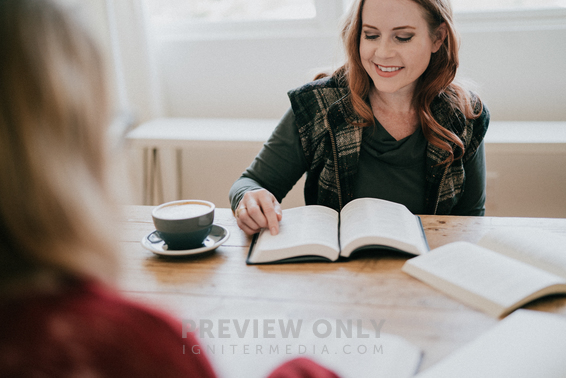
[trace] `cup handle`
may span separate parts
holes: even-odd
[[[150,243],[154,244],[163,242],[163,240],[160,236],[159,231],[156,230],[149,234],[147,238]]]

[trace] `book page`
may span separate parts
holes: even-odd
[[[322,254],[326,257],[330,258],[328,250],[332,253],[333,260],[337,259],[338,253],[338,214],[335,210],[322,206],[313,205],[283,210],[283,215],[279,225],[279,233],[272,236],[268,230],[262,230],[259,236],[249,261],[255,262],[274,261],[301,255],[318,255]],[[315,247],[320,245],[322,248]]]
[[[410,253],[417,254],[425,253],[428,249],[424,240],[421,227],[416,217],[403,205],[384,200],[371,198],[361,198],[350,202],[342,209],[340,232],[342,255],[348,257],[353,250],[364,245],[372,240],[382,242],[387,245]]]
[[[422,378],[469,378],[486,377],[509,378],[530,378],[534,377],[555,378],[564,378],[566,370],[566,359],[564,355],[566,348],[566,319],[559,315],[527,310],[517,310],[478,338],[430,368],[415,377]]]
[[[561,284],[566,291],[566,281],[560,277],[519,261],[467,242],[455,242],[435,249],[426,254],[408,260],[401,270],[411,275],[462,302],[496,316],[500,316],[508,310],[525,303],[525,299],[532,300],[534,294],[548,287]]]
[[[566,279],[566,236],[560,235],[543,230],[530,228],[515,228],[511,229],[495,229],[488,232],[478,243],[479,245],[502,254],[522,261],[526,263],[560,276]]]
[[[227,338],[218,338],[214,322],[212,332],[213,338],[206,337],[200,339],[202,352],[207,354],[219,376],[225,378],[260,378],[267,377],[271,371],[285,362],[297,358],[308,358],[333,371],[342,378],[357,378],[371,376],[393,378],[406,378],[414,376],[420,364],[422,353],[420,349],[399,336],[380,332],[377,338],[374,329],[370,326],[360,331],[368,338],[359,338],[356,321],[353,321],[352,337],[347,337],[343,334],[337,337],[336,319],[322,319],[326,324],[315,327],[315,322],[301,322],[297,319],[249,319],[247,330],[243,332],[245,320],[238,321],[243,334],[239,337],[230,323],[224,325],[225,334],[229,334]],[[287,326],[290,321],[294,324],[296,332],[283,335],[281,325]],[[270,323],[266,330],[266,321]]]

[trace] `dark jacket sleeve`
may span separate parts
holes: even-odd
[[[243,196],[247,191],[264,188],[270,191],[280,203],[308,168],[297,129],[293,112],[289,108],[272,134],[252,163],[232,186],[229,193],[232,210],[235,210]]]

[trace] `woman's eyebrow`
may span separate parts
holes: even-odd
[[[362,27],[365,27],[377,30],[379,30],[379,29],[373,26],[366,24],[362,24]]]
[[[406,26],[399,26],[392,29],[393,30],[411,29],[415,30],[416,28],[412,26],[408,25],[404,25]],[[371,28],[371,29],[380,30],[376,27],[371,25],[366,24],[362,24],[362,27]]]
[[[406,26],[401,26],[393,28],[392,30],[410,29],[416,29],[415,27],[408,25],[404,25]]]

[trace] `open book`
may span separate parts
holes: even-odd
[[[414,215],[403,205],[384,200],[371,198],[361,198],[349,202],[340,213],[327,207],[314,205],[283,210],[283,215],[279,228],[279,234],[274,236],[264,229],[254,236],[248,256],[247,263],[252,264],[324,259],[323,260],[337,261],[340,257],[346,258],[356,251],[367,248],[387,248],[417,255],[426,253],[429,249],[419,216]]]
[[[491,230],[476,245],[465,242],[451,243],[435,249],[425,255],[410,259],[403,265],[403,271],[445,293],[471,306],[497,317],[504,315],[535,299],[549,294],[566,293],[566,237],[546,231],[527,228]]]
[[[486,377],[509,378],[530,378],[534,377],[555,378],[564,378],[566,370],[566,360],[563,355],[566,350],[566,320],[563,316],[541,312],[521,309],[508,316],[492,328],[467,345],[463,347],[436,364],[416,376],[420,378],[469,378]]]

